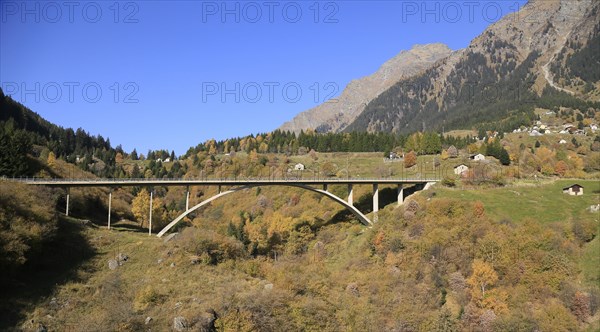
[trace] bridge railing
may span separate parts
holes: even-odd
[[[30,177],[13,178],[1,177],[0,180],[9,181],[31,183],[46,182],[71,182],[76,183],[85,182],[90,183],[94,182],[109,183],[148,183],[152,182],[156,183],[165,182],[163,183],[192,182],[221,182],[225,183],[229,182],[233,183],[254,182],[288,182],[292,183],[303,182],[324,182],[333,183],[338,182],[342,183],[350,181],[365,182],[390,181],[395,181],[436,182],[441,180],[439,178],[419,177],[413,177],[409,178],[403,177],[387,177],[383,178],[367,177],[353,177],[349,178],[327,177],[285,177],[281,178],[269,177],[200,177],[178,178],[40,178]]]

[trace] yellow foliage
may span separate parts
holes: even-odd
[[[485,298],[485,292],[487,287],[495,284],[498,280],[498,276],[493,267],[489,264],[479,259],[475,259],[472,264],[473,271],[471,277],[467,278],[467,282],[472,288],[472,294],[473,298],[481,299]]]
[[[441,155],[441,159],[443,160],[447,160],[449,157],[449,155],[447,151],[446,150],[442,150]]]
[[[48,165],[52,167],[55,166],[56,162],[56,158],[54,153],[52,152],[51,151],[48,155],[47,162]]]
[[[143,288],[137,293],[133,303],[134,310],[139,311],[145,310],[150,304],[156,304],[161,298],[161,296],[152,286],[148,285]]]
[[[486,309],[493,310],[497,314],[503,314],[508,312],[508,295],[506,291],[497,289],[494,289],[487,292],[484,297],[481,301],[481,307]]]

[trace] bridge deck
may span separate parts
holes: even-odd
[[[138,186],[188,186],[211,185],[238,186],[236,185],[292,185],[296,184],[307,185],[320,185],[351,184],[355,185],[366,184],[421,184],[431,182],[438,182],[440,179],[411,179],[377,178],[351,178],[347,179],[335,178],[302,178],[280,179],[262,179],[258,178],[254,179],[45,179],[30,178],[26,179],[3,179],[20,182],[30,185],[39,185],[57,187],[115,187]]]

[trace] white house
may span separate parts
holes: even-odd
[[[301,163],[297,163],[294,167],[294,170],[301,171],[305,170],[305,166]]]
[[[468,171],[469,167],[463,164],[461,164],[454,167],[454,172],[456,175],[460,175],[467,171]]]
[[[559,141],[559,144],[565,144],[568,142],[566,140],[562,139]]]
[[[171,161],[170,158],[167,158],[163,161],[166,163],[170,162]]]
[[[483,154],[479,153],[480,154],[475,154],[470,156],[470,159],[472,159],[476,161],[481,161],[485,160],[485,156]]]
[[[591,124],[590,127],[593,132],[594,132],[599,129],[598,125],[594,124]]]
[[[574,184],[570,186],[563,188],[563,193],[564,193],[575,196],[583,195],[583,189],[584,187],[578,184]]]

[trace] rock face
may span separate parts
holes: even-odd
[[[178,316],[180,317],[175,317],[173,323],[173,329],[176,331],[183,331],[188,328],[188,323],[185,317],[184,317]]]
[[[194,325],[195,330],[199,331],[200,332],[211,332],[216,331],[215,324],[216,319],[217,321],[217,315],[215,311],[211,309],[210,309],[198,316],[197,321]]]
[[[385,63],[373,74],[350,82],[346,87],[336,102],[327,102],[299,114],[292,120],[283,125],[278,129],[297,132],[301,130],[313,129],[319,131],[328,131],[335,132],[340,131],[358,116],[369,102],[391,86],[402,79],[419,73],[430,67],[437,61],[450,55],[452,51],[445,44],[439,44],[416,45],[410,50],[401,52],[396,56]]]
[[[108,261],[108,266],[110,270],[114,270],[119,266],[119,262],[118,264],[117,260],[112,259]]]

